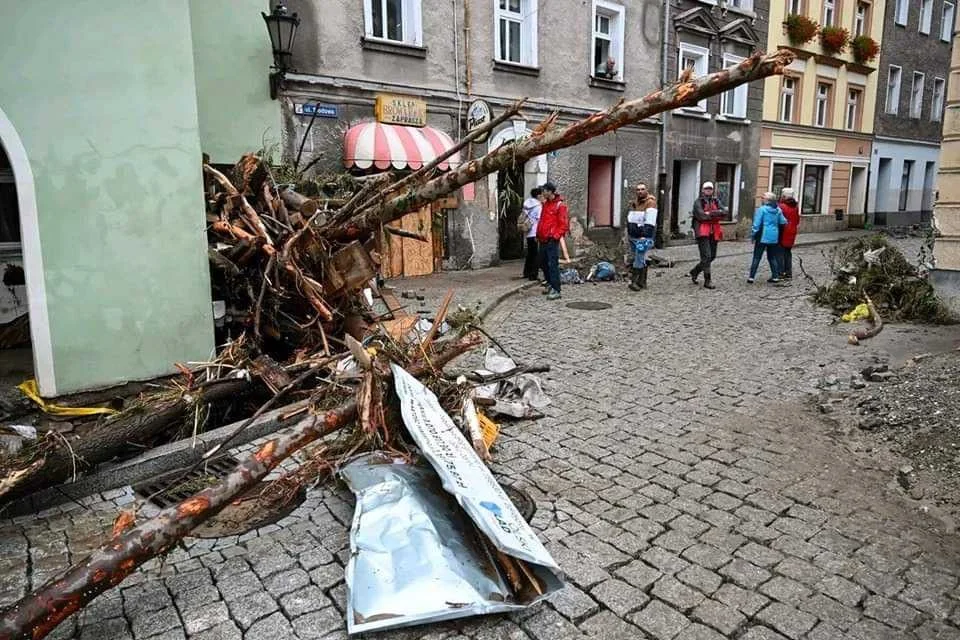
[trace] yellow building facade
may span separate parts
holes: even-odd
[[[757,186],[758,201],[768,189],[778,194],[785,186],[795,189],[802,213],[801,232],[821,232],[844,228],[863,219],[866,203],[877,89],[876,60],[861,65],[855,61],[849,46],[842,53],[830,54],[823,49],[819,34],[806,43],[792,43],[787,31],[786,21],[790,15],[804,16],[821,26],[828,25],[845,28],[853,39],[857,34],[869,36],[882,46],[885,3],[881,0],[774,0],[770,7],[768,50],[787,48],[795,53],[796,58],[783,75],[766,78],[764,89],[763,118]]]

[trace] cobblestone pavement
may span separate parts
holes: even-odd
[[[826,313],[809,305],[802,282],[781,288],[745,284],[743,259],[729,259],[715,264],[716,292],[692,286],[679,269],[656,271],[648,291],[632,294],[620,283],[565,287],[563,301],[550,303],[532,290],[508,301],[493,314],[489,323],[516,359],[529,363],[552,362],[546,388],[555,400],[543,420],[507,424],[496,452],[496,473],[534,496],[539,507],[532,523],[569,578],[569,586],[549,603],[512,616],[492,616],[380,634],[382,638],[553,640],[578,637],[711,640],[960,638],[960,568],[955,541],[890,487],[892,476],[860,463],[831,437],[830,426],[812,410],[808,397],[822,376],[848,376],[882,353],[882,343],[851,347]],[[57,630],[55,638],[214,639],[345,638],[343,566],[353,501],[342,488],[317,489],[288,519],[238,538],[190,541],[161,562],[153,562]],[[44,515],[0,524],[0,602],[8,603],[99,543],[119,505],[134,499],[127,489]],[[577,299],[610,302],[607,311],[577,311],[564,305]],[[801,250],[809,269],[818,261],[819,249]]]

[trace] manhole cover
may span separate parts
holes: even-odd
[[[530,523],[536,511],[536,502],[525,492],[512,486],[502,485],[504,491],[514,504],[524,519]]]
[[[604,310],[612,308],[612,304],[593,301],[577,301],[568,303],[566,307],[579,310],[589,310],[591,311]]]
[[[277,522],[295,510],[306,499],[306,490],[302,488],[290,495],[281,495],[279,486],[264,481],[234,500],[218,514],[193,530],[191,536],[201,538],[215,538],[238,535]],[[209,462],[202,468],[194,471],[172,486],[168,486],[178,478],[182,471],[169,473],[134,487],[135,492],[160,508],[164,508],[178,504],[203,489],[216,483],[234,469],[238,462],[233,456],[226,455]]]

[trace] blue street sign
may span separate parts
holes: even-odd
[[[295,113],[299,115],[313,116],[316,111],[316,117],[327,118],[338,118],[338,106],[329,104],[315,104],[307,103],[305,104],[295,104]]]

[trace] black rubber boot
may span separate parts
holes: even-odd
[[[640,274],[638,280],[639,287],[642,289],[647,289],[647,279],[648,275],[649,267],[644,267],[640,270]]]
[[[632,267],[631,272],[631,280],[628,288],[632,291],[638,291],[641,289],[640,282],[640,270]]]
[[[710,275],[705,275],[704,286],[705,289],[709,289],[711,290],[717,288],[712,284],[712,280]]]

